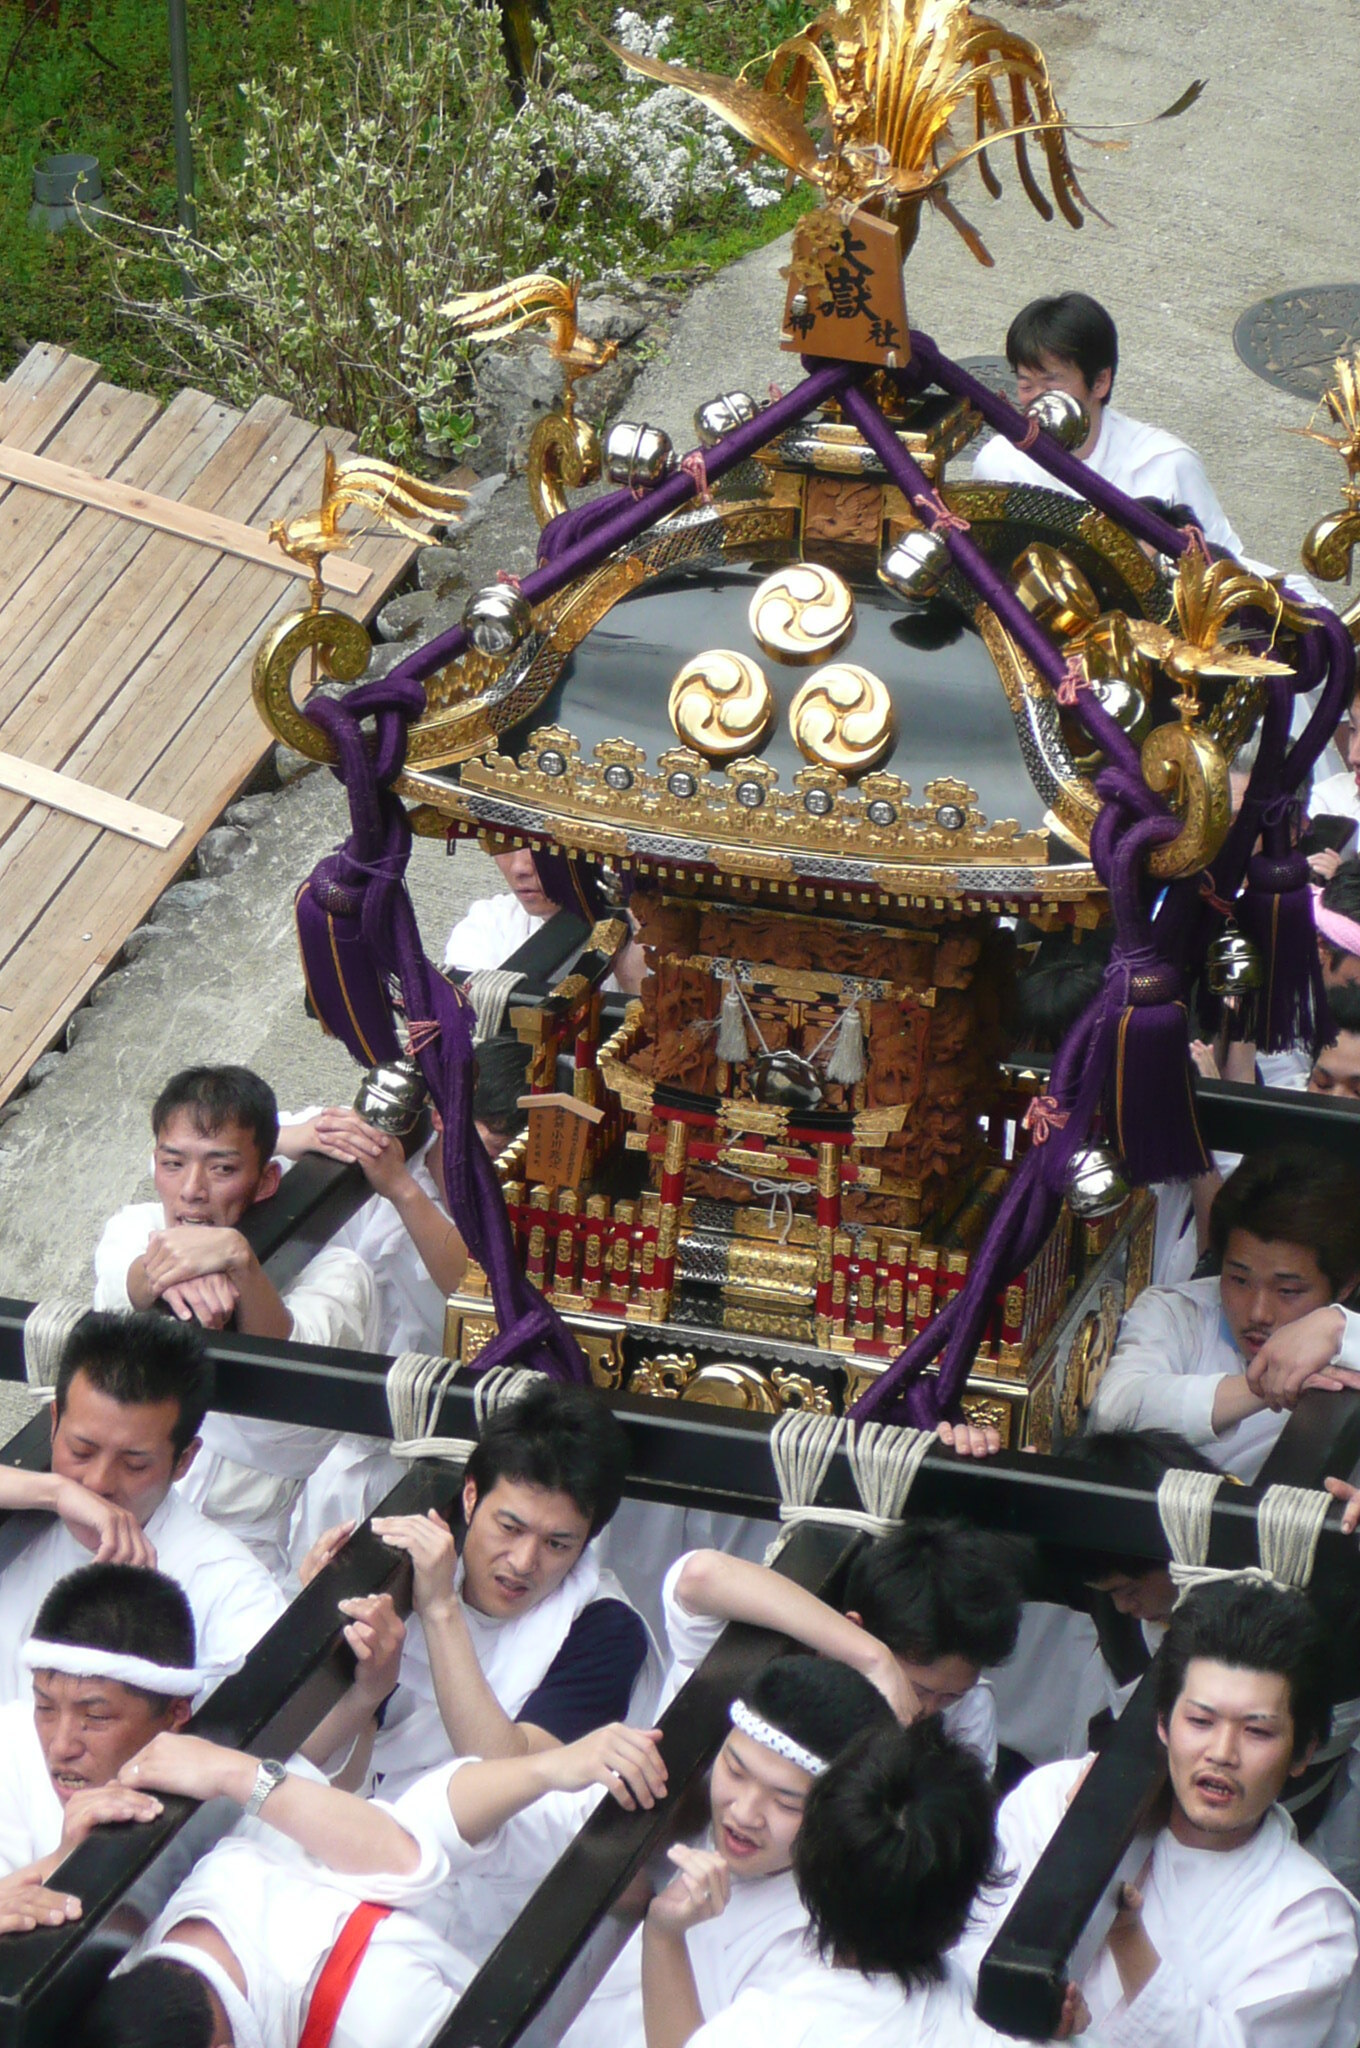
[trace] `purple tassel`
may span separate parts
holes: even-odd
[[[1242,1034],[1266,1053],[1285,1051],[1299,1045],[1314,1046],[1326,1011],[1307,863],[1303,854],[1295,849],[1280,856],[1259,852],[1248,862],[1247,885],[1236,907],[1239,925],[1257,947],[1262,963],[1262,986],[1243,1000]]]
[[[1126,975],[1126,999],[1116,1025],[1114,1056],[1107,1097],[1107,1122],[1133,1184],[1191,1179],[1207,1171],[1210,1164],[1198,1126],[1191,1077],[1188,1018],[1178,973],[1148,949],[1144,958],[1133,955],[1118,963]]]

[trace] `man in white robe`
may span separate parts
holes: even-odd
[[[283,1295],[275,1288],[238,1226],[248,1210],[276,1193],[279,1182],[277,1106],[271,1088],[246,1068],[228,1067],[186,1069],[166,1083],[152,1111],[154,1202],[127,1205],[108,1221],[95,1254],[95,1306],[112,1310],[149,1309],[161,1301],[177,1315],[215,1329],[230,1325],[243,1333],[345,1349],[375,1349],[376,1307],[372,1273],[352,1251],[329,1244],[311,1260]],[[215,1415],[206,1419],[202,1456],[184,1490],[189,1501],[239,1536],[277,1577],[286,1576],[288,1524],[300,1487],[338,1440],[334,1431]]]
[[[410,1911],[436,1892],[449,1873],[442,1849],[379,1801],[361,1801],[331,1787],[296,1758],[287,1768],[186,1735],[160,1735],[122,1769],[121,1781],[142,1791],[233,1802],[243,1813],[232,1833],[196,1865],[85,2016],[87,2042],[129,2048],[145,2037],[149,2010],[178,2002],[176,2037],[187,2048],[295,2048],[306,2038],[309,2048],[426,2048],[472,1975],[471,1965]],[[200,1981],[186,1987],[182,1971]]]
[[[285,1602],[275,1582],[242,1543],[182,1499],[174,1484],[192,1465],[211,1388],[211,1368],[198,1330],[158,1314],[124,1316],[90,1313],[71,1333],[59,1368],[52,1413],[52,1476],[104,1501],[119,1517],[120,1547],[131,1562],[156,1565],[184,1588],[195,1618],[200,1663],[210,1686],[235,1669],[282,1612]],[[91,1559],[94,1532],[62,1504],[59,1492],[51,1502],[58,1515],[0,1572],[0,1702],[29,1697],[21,1655],[41,1603],[56,1582]],[[134,1548],[131,1525],[141,1532]]]
[[[346,1697],[322,1726],[330,1757],[346,1762],[342,1781],[357,1785],[367,1767],[390,1798],[456,1754],[494,1758],[571,1740],[606,1722],[651,1712],[651,1646],[645,1624],[598,1561],[593,1539],[613,1515],[621,1495],[627,1452],[620,1426],[591,1391],[544,1382],[490,1417],[464,1473],[462,1548],[439,1515],[378,1518],[374,1533],[413,1558],[414,1606],[398,1688],[376,1729],[371,1705]],[[349,1538],[344,1526],[323,1538],[306,1564],[304,1582]]]
[[[508,893],[474,901],[449,933],[443,960],[444,972],[459,979],[480,971],[498,968],[560,910],[560,906],[544,892],[530,848],[520,848],[492,855],[506,883]]]
[[[1277,1801],[1329,1733],[1328,1652],[1325,1632],[1302,1596],[1239,1578],[1196,1589],[1171,1616],[1158,1665],[1159,1734],[1168,1751],[1171,1806],[1137,1885],[1125,1888],[1122,1911],[1081,1987],[1101,2041],[1137,2048],[1353,2048],[1360,2025],[1360,1948],[1355,1901],[1295,1839],[1292,1823]],[[1087,1766],[1081,1762],[1049,1765],[1025,1779],[1002,1806],[999,1831],[1002,1862],[1012,1876],[982,1899],[956,1956],[973,1977],[1001,1921],[1056,1830]]]
[[[674,1662],[662,1695],[668,1703],[730,1620],[786,1633],[821,1654],[851,1664],[878,1686],[903,1721],[939,1714],[947,1731],[976,1752],[990,1776],[997,1762],[997,1718],[994,1698],[980,1668],[1000,1664],[1013,1652],[1019,1631],[1022,1587],[1017,1557],[1006,1539],[960,1525],[912,1519],[853,1559],[840,1613],[778,1573],[717,1551],[692,1552],[670,1569],[662,1592]]]
[[[810,1923],[810,1940],[779,1982],[746,1985],[725,2011],[699,2019],[676,1963],[649,1917],[643,1975],[647,2048],[752,2048],[756,2043],[795,2048],[998,2048],[1005,2038],[975,2017],[963,1978],[945,1960],[980,1887],[994,1878],[996,1846],[990,1798],[977,1761],[930,1720],[905,1729],[882,1728],[865,1734],[815,1776],[793,1851],[794,1880]],[[725,1909],[723,1873],[695,1863],[654,1904],[651,1913],[694,1929]],[[1058,2039],[1074,2031],[1085,2017],[1078,1994],[1069,1989]]]
[[[1254,1384],[1256,1355],[1287,1326],[1349,1295],[1360,1278],[1360,1181],[1348,1166],[1319,1153],[1297,1151],[1258,1155],[1245,1161],[1220,1189],[1210,1214],[1210,1242],[1222,1268],[1218,1277],[1143,1291],[1123,1319],[1114,1353],[1090,1409],[1090,1427],[1104,1431],[1160,1429],[1175,1431],[1222,1469],[1249,1483],[1255,1479],[1286,1421]],[[1349,1325],[1339,1309],[1343,1345]]]

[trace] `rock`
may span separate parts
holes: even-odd
[[[28,1089],[36,1088],[59,1069],[64,1055],[58,1051],[50,1051],[41,1055],[28,1070],[26,1080]]]
[[[227,823],[249,831],[265,823],[273,813],[274,799],[271,794],[257,794],[238,799],[228,807],[224,815]]]
[[[124,942],[121,951],[124,963],[129,964],[137,959],[158,935],[155,926],[148,924],[143,924],[130,933]]]
[[[384,641],[405,642],[425,636],[422,629],[429,613],[440,603],[435,591],[426,589],[405,592],[387,602],[377,614],[377,628]]]
[[[652,308],[644,301],[634,300],[630,303],[614,293],[603,293],[580,300],[578,307],[578,324],[580,331],[590,339],[602,342],[613,340],[625,343],[634,339],[646,328],[652,316]]]
[[[151,922],[159,923],[180,921],[195,922],[220,899],[220,889],[215,881],[203,878],[180,881],[172,885],[163,892],[150,913]]]
[[[416,572],[418,588],[422,591],[431,591],[439,598],[447,597],[454,589],[464,586],[466,579],[460,567],[456,553],[446,546],[431,546],[421,549],[416,558]]]
[[[236,868],[249,850],[251,836],[236,824],[218,826],[210,830],[199,844],[196,857],[199,877],[210,878],[228,874]]]
[[[283,743],[275,745],[273,758],[275,772],[281,785],[286,786],[308,773],[319,764]]]

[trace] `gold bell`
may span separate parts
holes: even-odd
[[[1218,996],[1232,996],[1244,994],[1260,987],[1262,980],[1262,963],[1255,944],[1237,929],[1226,929],[1215,937],[1208,948],[1206,958],[1206,978],[1211,992]]]
[[[1073,1214],[1081,1220],[1093,1220],[1113,1212],[1127,1200],[1131,1191],[1121,1160],[1109,1145],[1099,1144],[1075,1152],[1069,1167],[1067,1198]]]
[[[415,1127],[425,1107],[428,1092],[418,1063],[409,1057],[376,1065],[365,1074],[354,1102],[355,1111],[375,1128],[398,1138],[407,1136]]]

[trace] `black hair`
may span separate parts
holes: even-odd
[[[1279,1675],[1287,1680],[1293,1729],[1293,1755],[1296,1761],[1314,1743],[1325,1742],[1331,1729],[1333,1683],[1326,1628],[1303,1593],[1237,1578],[1198,1587],[1180,1603],[1171,1616],[1155,1667],[1156,1704],[1161,1721],[1167,1723],[1185,1685],[1188,1663],[1195,1658],[1209,1659],[1232,1668]]]
[[[895,1976],[907,1989],[937,1981],[944,1975],[942,1958],[961,1936],[977,1893],[999,1877],[993,1798],[979,1758],[950,1739],[932,1720],[906,1727],[873,1728],[854,1740],[812,1787],[793,1849],[793,1872],[822,1961]]]
[[[1360,1034],[1360,988],[1353,985],[1345,985],[1327,990],[1327,1004],[1331,1016],[1332,1030],[1324,1039],[1324,1047],[1336,1043],[1338,1035],[1343,1032]]]
[[[489,1039],[476,1047],[473,1118],[493,1131],[506,1144],[527,1125],[527,1112],[519,1108],[518,1099],[526,1090],[526,1079],[530,1050],[513,1035],[503,1034]]]
[[[180,1584],[158,1571],[111,1563],[93,1563],[64,1576],[47,1592],[33,1623],[32,1634],[36,1639],[143,1658],[153,1663],[178,1669],[193,1669],[196,1655],[196,1629],[190,1604]],[[154,1705],[166,1705],[165,1695],[144,1693]]]
[[[195,1130],[202,1136],[212,1136],[232,1122],[248,1132],[255,1144],[262,1169],[276,1150],[279,1126],[277,1102],[272,1087],[252,1071],[239,1065],[193,1067],[180,1071],[168,1081],[157,1098],[152,1111],[152,1131],[158,1139],[172,1115],[186,1110]]]
[[[958,1521],[917,1519],[905,1520],[899,1528],[859,1551],[851,1561],[841,1605],[846,1613],[858,1613],[866,1629],[895,1654],[923,1664],[954,1654],[980,1666],[1001,1663],[1013,1652],[1019,1632],[1023,1594],[1024,1553],[1014,1539]]]
[[[1213,1202],[1209,1222],[1210,1247],[1216,1268],[1221,1268],[1230,1232],[1238,1228],[1263,1241],[1297,1244],[1311,1251],[1334,1294],[1353,1284],[1360,1271],[1360,1173],[1348,1163],[1316,1148],[1295,1145],[1247,1157],[1223,1184]]]
[[[76,2025],[73,2048],[210,2048],[216,2025],[207,1981],[196,1969],[167,1957],[153,1956],[108,1979],[87,2007]]]
[[[1323,887],[1320,900],[1323,907],[1356,923],[1360,923],[1360,859],[1352,857],[1339,865],[1335,873]],[[1355,957],[1346,948],[1336,946],[1323,934],[1323,943],[1329,950],[1329,965],[1334,971],[1346,957]]]
[[[896,1722],[885,1698],[861,1673],[834,1659],[795,1654],[772,1659],[746,1689],[743,1697],[754,1713],[804,1748],[828,1763],[855,1737],[867,1729]]]
[[[1005,352],[1013,372],[1025,367],[1041,370],[1046,355],[1075,366],[1090,388],[1102,370],[1110,370],[1112,383],[1118,367],[1118,338],[1114,321],[1106,309],[1090,295],[1074,291],[1035,299],[1025,306],[1012,321],[1006,337]]]
[[[75,1326],[63,1350],[55,1385],[55,1415],[60,1423],[73,1377],[82,1373],[92,1387],[124,1406],[157,1404],[175,1399],[180,1412],[170,1436],[177,1458],[198,1433],[214,1394],[214,1372],[201,1327],[152,1311],[123,1314],[92,1310]]]
[[[1056,1051],[1070,1027],[1100,990],[1113,944],[1113,927],[1085,936],[1079,946],[1064,932],[1043,935],[1029,962],[1022,964],[1016,983],[1015,1012],[1019,1044],[1031,1051]]]
[[[1208,1471],[1216,1469],[1198,1449],[1171,1430],[1148,1429],[1093,1432],[1066,1442],[1058,1455],[1064,1465],[1082,1467],[1082,1476],[1098,1482],[1155,1491],[1169,1468]],[[1083,1550],[1080,1559],[1081,1579],[1088,1584],[1113,1575],[1139,1577],[1165,1566],[1163,1561],[1124,1553]]]
[[[628,1461],[627,1442],[620,1424],[593,1390],[545,1382],[489,1417],[480,1440],[467,1462],[464,1475],[475,1483],[480,1502],[501,1478],[568,1495],[581,1513],[589,1518],[592,1538],[611,1520],[620,1502]]]

